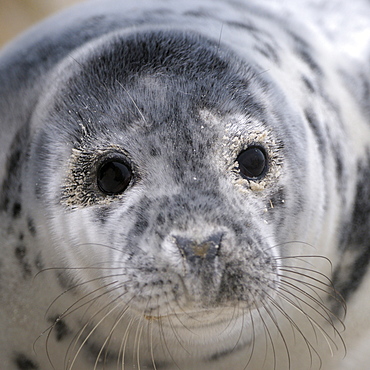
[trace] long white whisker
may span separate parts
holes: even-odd
[[[102,322],[113,312],[122,304],[120,303],[118,303],[105,314],[90,331],[89,333],[82,342],[80,346],[76,352],[68,368],[68,370],[71,370],[73,367],[75,363],[77,358],[83,347]]]

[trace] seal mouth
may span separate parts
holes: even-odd
[[[146,314],[142,317],[148,321],[153,322],[159,322],[163,323],[167,321],[173,325],[176,321],[183,325],[185,321],[188,325],[192,326],[192,324],[196,326],[202,325],[203,326],[215,326],[237,319],[241,317],[245,314],[245,310],[240,310],[239,312],[234,308],[225,309],[225,308],[212,309],[194,310],[190,311],[172,312],[167,314],[159,315],[154,315]]]

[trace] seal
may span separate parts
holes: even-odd
[[[164,0],[125,2],[111,0],[84,3],[50,18],[6,46],[0,55],[1,178],[0,213],[1,234],[0,281],[0,354],[3,369],[73,370],[118,369],[335,369],[366,368],[370,328],[368,303],[370,247],[370,156],[368,30],[370,3],[359,0],[344,4],[329,0],[323,12],[320,1],[287,2],[263,1],[189,1],[181,4]],[[301,19],[302,5],[308,17]]]

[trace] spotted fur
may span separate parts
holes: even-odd
[[[370,340],[369,308],[370,210],[369,38],[370,4],[366,0],[255,1],[199,0],[179,2],[162,0],[98,1],[83,3],[38,25],[4,48],[0,56],[0,187],[0,330],[1,370],[190,369],[367,369]],[[127,183],[121,192],[107,190],[99,183],[105,163],[119,162],[127,171]],[[264,158],[263,169],[255,176],[246,176],[239,156],[252,147]]]

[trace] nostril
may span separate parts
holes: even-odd
[[[223,236],[224,236],[224,233],[220,232],[215,234],[214,234],[209,237],[207,241],[212,244],[217,251],[220,249]]]
[[[182,255],[189,261],[195,258],[211,260],[218,256],[222,241],[223,233],[218,233],[209,236],[201,241],[180,236],[174,236],[177,245]]]

